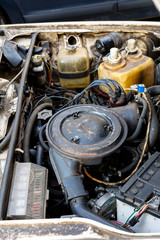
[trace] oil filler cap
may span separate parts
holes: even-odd
[[[67,109],[62,110],[53,116],[47,124],[46,133],[50,148],[54,151],[56,151],[66,157],[74,159],[88,165],[97,164],[101,162],[102,157],[106,156],[112,153],[120,147],[126,139],[128,131],[127,125],[124,119],[110,110],[106,108],[99,106],[91,105],[78,105],[66,108]]]

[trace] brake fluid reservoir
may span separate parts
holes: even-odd
[[[82,47],[77,47],[76,44],[72,45],[71,46],[68,42],[68,47],[65,49],[61,49],[58,54],[57,59],[57,63],[59,75],[60,83],[63,88],[83,88],[87,87],[90,83],[89,63],[89,58],[88,54],[87,49],[86,49]]]
[[[125,89],[130,87],[131,85],[138,84],[143,84],[147,87],[148,87],[154,84],[154,64],[153,60],[149,57],[142,55],[142,51],[136,46],[136,43],[134,39],[130,39],[126,48],[124,52],[123,50],[121,56],[117,48],[111,48],[109,57],[105,57],[103,63],[101,63],[98,69],[98,78],[101,79],[107,79],[107,78],[115,80]],[[101,91],[107,92],[107,88],[102,86],[100,86]]]

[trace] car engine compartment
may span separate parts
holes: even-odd
[[[3,220],[56,218],[77,217],[88,218],[112,227],[132,233],[150,233],[159,232],[160,212],[160,148],[159,144],[160,136],[159,129],[160,111],[160,60],[159,55],[160,39],[152,31],[122,31],[86,32],[82,33],[74,32],[59,33],[51,32],[37,32],[30,35],[17,35],[11,40],[6,39],[1,47],[0,78],[0,172],[1,179],[0,200],[0,215]]]

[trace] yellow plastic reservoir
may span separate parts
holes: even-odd
[[[127,56],[125,53],[125,56],[119,54],[118,49],[113,48],[111,50],[109,58],[108,58],[102,63],[100,65],[98,69],[98,78],[101,79],[107,79],[107,78],[115,80],[125,89],[130,88],[131,85],[138,84],[144,84],[146,88],[154,84],[154,64],[153,60],[149,57],[142,55],[142,52],[135,46],[134,52],[129,52],[128,50]],[[106,87],[100,86],[100,89],[105,92],[107,92],[108,91]]]
[[[58,54],[57,61],[60,83],[63,88],[83,88],[87,87],[90,83],[89,61],[89,59],[87,49],[86,49],[82,47],[78,47],[72,46],[72,47],[65,49],[61,49]]]

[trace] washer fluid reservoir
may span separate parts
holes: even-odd
[[[66,88],[83,88],[87,87],[90,83],[89,61],[89,58],[87,49],[82,47],[77,47],[76,43],[71,45],[70,43],[71,41],[70,39],[75,37],[71,36],[68,40],[68,45],[66,49],[61,49],[58,54],[57,59],[57,63],[61,87]]]
[[[128,88],[132,85],[137,84],[144,84],[146,88],[154,84],[154,64],[153,60],[149,57],[144,55],[142,55],[142,51],[136,46],[136,42],[134,39],[130,39],[129,41],[128,39],[128,44],[124,51],[120,54],[117,48],[111,48],[110,52],[110,56],[104,57],[104,62],[100,64],[99,68],[98,69],[98,78],[101,79],[112,79],[117,81],[123,88],[124,89]],[[106,87],[100,86],[100,89],[105,92],[107,92],[108,91]]]

